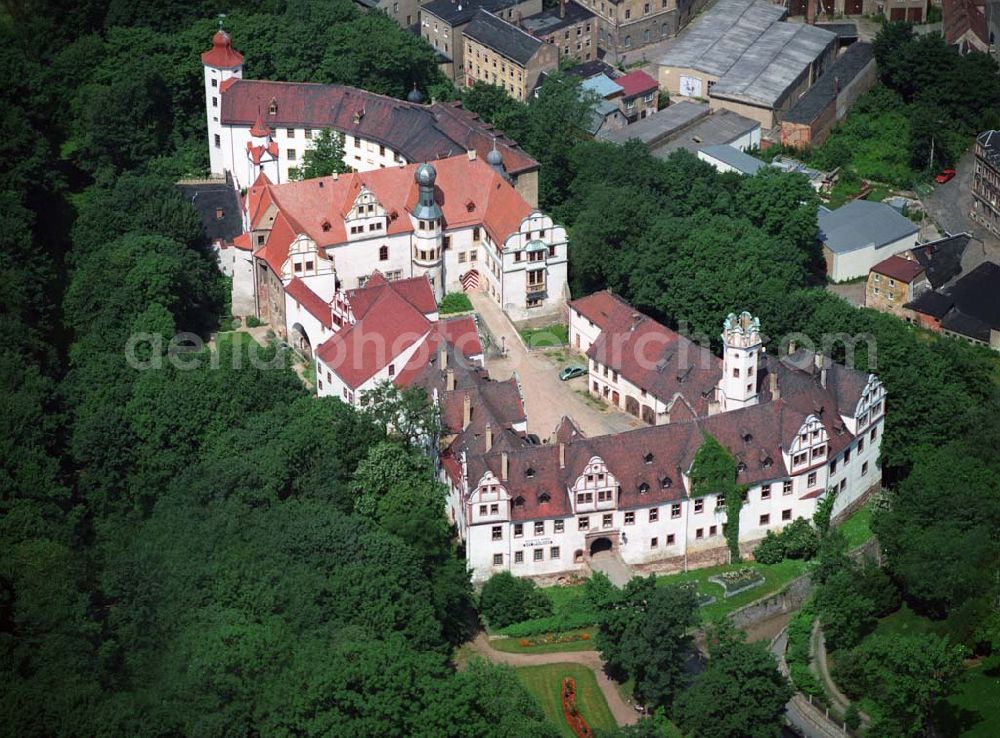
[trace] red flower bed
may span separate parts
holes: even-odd
[[[565,720],[577,738],[593,738],[593,731],[579,712],[576,706],[576,700],[575,679],[568,677],[563,680],[561,692],[561,700]]]

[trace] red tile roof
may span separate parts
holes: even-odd
[[[306,285],[304,281],[295,276],[284,288],[286,293],[299,303],[309,313],[329,329],[333,329],[333,323],[330,306]]]
[[[437,312],[438,308],[430,283],[426,276],[419,276],[390,282],[377,270],[369,279],[363,288],[354,289],[347,292],[347,298],[350,303],[352,312],[357,321],[363,318],[381,295],[383,290],[393,290],[405,299],[425,316]]]
[[[989,32],[985,13],[978,4],[972,0],[943,0],[943,17],[944,35],[948,44],[957,44],[970,30],[982,46],[989,48]]]
[[[438,330],[448,343],[456,348],[464,357],[469,358],[482,355],[483,349],[475,322],[471,316],[465,316],[442,321],[438,323]]]
[[[234,238],[232,241],[232,245],[240,250],[251,251],[252,247],[250,240],[250,233],[242,233]]]
[[[627,326],[632,316],[639,314],[632,306],[616,295],[608,291],[604,290],[570,302],[570,306],[593,323],[602,330],[614,329]]]
[[[910,260],[898,255],[893,255],[873,266],[871,271],[898,281],[909,284],[924,273],[924,268],[917,260]]]
[[[212,49],[201,54],[201,58],[204,65],[224,69],[232,69],[242,65],[244,58],[242,54],[232,48],[230,35],[221,29],[214,34],[212,41]]]
[[[507,172],[514,176],[539,169],[539,165],[512,140],[454,103],[438,103],[428,106],[409,102],[342,85],[241,80],[221,88],[220,122],[225,125],[251,126],[261,110],[270,110],[272,101],[276,106],[276,113],[266,115],[266,121],[272,128],[287,127],[333,128],[349,135],[357,135],[384,145],[411,162],[429,161],[456,155],[474,149],[482,159],[493,149],[494,137]]]
[[[624,92],[623,97],[630,97],[658,89],[658,82],[644,71],[640,70],[636,70],[614,80],[614,82],[623,88]]]

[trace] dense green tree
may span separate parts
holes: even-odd
[[[345,154],[342,135],[330,129],[324,129],[314,136],[312,148],[307,148],[303,156],[303,163],[301,167],[290,170],[291,178],[299,180],[316,178],[330,175],[334,173],[345,173],[351,171],[344,159]]]
[[[700,738],[765,738],[779,736],[784,722],[785,705],[794,692],[778,669],[773,657],[761,642],[748,644],[734,631],[724,629],[711,637],[708,664],[685,692],[678,697],[675,709],[677,720],[685,731]]]
[[[492,628],[502,628],[508,625],[530,619],[548,616],[552,614],[552,603],[532,580],[515,577],[505,570],[494,575],[483,586],[479,601],[480,612]]]
[[[816,604],[827,643],[832,650],[852,647],[858,644],[863,636],[875,627],[875,603],[861,591],[856,582],[855,572],[850,568],[843,568],[830,575],[816,594]]]

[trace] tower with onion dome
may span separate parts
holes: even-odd
[[[212,48],[201,55],[204,71],[204,78],[207,124],[211,169],[213,175],[222,176],[226,173],[223,154],[224,147],[233,145],[229,134],[220,123],[223,85],[230,79],[242,79],[244,56],[232,48],[230,36],[222,28],[220,22],[220,29],[213,35]]]
[[[437,298],[443,297],[442,250],[443,243],[442,212],[437,200],[436,183],[437,171],[431,163],[421,163],[414,172],[415,183],[418,189],[416,202],[410,213],[413,226],[411,253],[413,277],[425,273],[430,280]]]

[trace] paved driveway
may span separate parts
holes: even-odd
[[[961,158],[956,167],[956,177],[942,185],[935,184],[932,191],[922,201],[929,215],[941,228],[952,233],[968,232],[983,242],[992,259],[1000,259],[1000,240],[968,216],[972,206],[971,184],[975,161],[971,147]]]
[[[497,342],[505,344],[507,355],[502,358],[487,358],[486,365],[492,378],[500,380],[508,379],[515,371],[519,378],[524,396],[528,418],[528,431],[544,438],[549,437],[564,416],[569,415],[587,436],[597,436],[641,427],[643,422],[587,396],[587,378],[583,377],[563,382],[558,377],[559,370],[568,363],[549,354],[569,355],[568,351],[548,352],[541,350],[527,350],[513,325],[487,294],[470,291],[469,296],[476,310]],[[573,357],[572,363],[586,364],[585,357]]]

